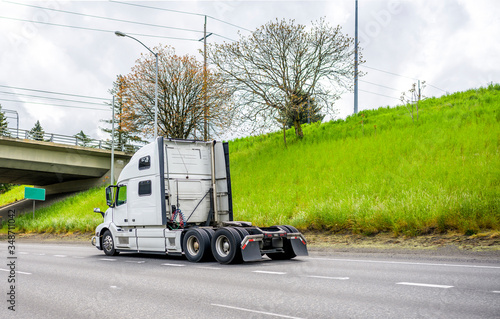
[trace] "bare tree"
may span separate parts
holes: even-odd
[[[191,56],[177,56],[173,48],[166,46],[160,46],[153,49],[159,56],[158,93],[158,121],[159,135],[174,138],[200,138],[203,134],[203,126],[205,118],[204,105],[204,88],[203,65]],[[124,114],[134,126],[148,136],[153,136],[155,93],[155,57],[151,53],[140,58],[130,74],[125,77],[125,85],[130,103],[127,108],[123,109]],[[217,136],[230,126],[232,117],[231,93],[224,85],[223,79],[215,72],[208,69],[206,87],[207,92],[208,122],[211,136]]]
[[[239,101],[241,119],[261,127],[269,127],[278,123],[283,126],[287,119],[292,118],[297,137],[303,137],[300,118],[294,115],[303,114],[309,104],[304,102],[302,98],[314,99],[317,110],[327,114],[334,114],[333,104],[345,90],[351,89],[354,76],[354,40],[341,32],[341,26],[331,27],[321,18],[308,30],[307,26],[294,24],[294,20],[270,22],[259,28],[247,37],[241,37],[238,42],[210,45],[208,49],[208,58],[223,74],[228,84],[236,90],[235,98]]]
[[[423,89],[425,89],[426,85],[424,80],[420,86],[420,80],[419,82],[418,88],[416,83],[412,83],[412,88],[406,92],[402,92],[400,99],[405,106],[413,122],[415,121],[414,116],[414,109],[416,109],[416,117],[418,122],[419,116],[419,102],[426,98],[422,94]]]

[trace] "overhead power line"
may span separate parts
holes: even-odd
[[[20,90],[37,92],[44,93],[61,95],[77,97],[84,98],[102,100],[109,100],[112,98],[108,98],[96,97],[88,96],[73,94],[56,92],[43,90],[33,89],[17,87],[4,85],[0,85],[0,87],[4,87],[7,88]]]
[[[29,102],[16,100],[4,99],[0,98],[0,101],[5,101],[21,103],[30,104],[36,104],[40,105],[53,106],[71,108],[83,109],[92,110],[104,111],[108,112],[111,110],[107,109],[99,108],[88,107],[72,106],[66,105],[52,104],[37,102]]]
[[[362,67],[363,67],[377,71],[384,73],[390,74],[396,76],[405,78],[417,81],[419,81],[419,79],[402,75],[387,71],[382,70],[375,68],[362,65]],[[431,84],[427,82],[426,83],[426,84],[434,88],[444,92],[447,93],[449,93],[448,92]]]
[[[418,79],[402,75],[394,73],[391,72],[378,69],[364,65],[361,65],[361,67],[362,67],[378,71],[384,73],[390,74],[392,75],[401,77],[418,81]]]
[[[30,7],[53,11],[58,12],[69,14],[77,15],[81,16],[113,21],[128,23],[140,25],[150,26],[154,27],[185,31],[203,33],[203,31],[199,30],[188,29],[175,27],[166,26],[154,24],[140,22],[113,18],[106,17],[75,12],[56,9],[51,8],[47,7],[37,6],[23,3],[19,3],[11,1],[4,0],[3,2],[11,3],[12,4]]]
[[[87,30],[92,31],[104,32],[109,33],[113,33],[114,35],[115,30],[107,30],[91,28],[75,26],[58,24],[46,22],[23,19],[15,18],[10,17],[0,16],[1,19],[6,19],[18,21],[35,23],[48,25],[62,27],[70,28]],[[126,33],[130,35],[148,37],[179,40],[192,41],[199,41],[196,39],[191,39],[174,37],[162,36],[153,35],[141,34],[126,32]]]
[[[368,91],[360,89],[358,90],[363,92],[372,94],[381,96],[390,98],[398,100],[400,100],[399,98],[395,98],[395,97],[382,94]]]
[[[381,87],[392,90],[397,91],[399,92],[400,90],[386,86],[382,85],[367,81],[363,80],[358,80],[361,82],[367,83],[373,85]]]
[[[245,28],[226,21],[219,19],[213,17],[205,14],[183,11],[176,10],[157,7],[143,5],[132,3],[110,0],[110,2],[140,7],[158,10],[166,11],[184,14],[200,16],[207,16],[207,17],[220,22],[249,32],[253,31]]]
[[[103,106],[103,104],[91,102],[81,101],[65,99],[56,98],[52,97],[47,97],[34,95],[26,94],[21,94],[12,92],[8,92],[0,91],[0,94],[6,94],[20,96],[31,97],[45,99],[61,101],[78,103],[87,104],[98,105]]]
[[[434,88],[444,92],[447,93],[448,93],[448,92],[433,85],[427,82],[426,81],[426,85],[428,85]]]

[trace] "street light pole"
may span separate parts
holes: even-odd
[[[156,65],[155,86],[155,99],[154,118],[154,138],[156,141],[158,128],[157,122],[158,104],[158,53],[153,52],[152,50],[139,40],[122,32],[118,31],[115,31],[115,35],[119,36],[120,37],[128,37],[138,42],[142,45],[150,52],[155,56],[156,60]]]
[[[358,0],[355,0],[355,63],[354,94],[354,114],[358,114]]]

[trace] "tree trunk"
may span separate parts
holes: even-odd
[[[303,133],[299,119],[294,119],[294,123],[295,133],[298,138],[301,139],[303,138]]]
[[[284,123],[283,125],[283,132],[284,142],[285,148],[287,148],[286,137],[286,127]]]

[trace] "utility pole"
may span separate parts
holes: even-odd
[[[355,68],[354,89],[354,114],[358,114],[358,0],[355,0]]]
[[[199,41],[203,40],[204,42],[204,62],[203,79],[203,83],[204,105],[204,141],[208,141],[208,114],[209,116],[207,101],[207,60],[206,41],[207,37],[208,37],[213,34],[211,33],[207,34],[206,30],[207,22],[207,17],[205,14],[204,31],[204,36]]]

